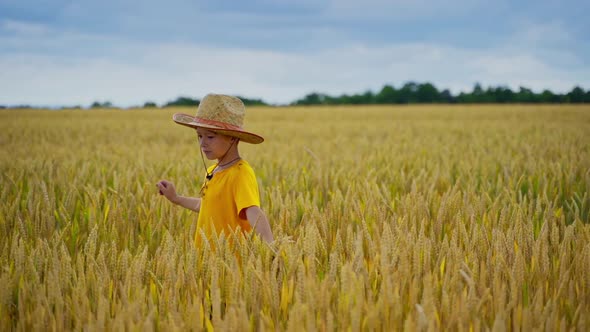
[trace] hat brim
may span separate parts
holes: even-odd
[[[263,142],[264,138],[256,134],[248,132],[243,130],[222,128],[218,126],[203,123],[199,122],[193,116],[186,114],[181,113],[177,113],[173,115],[173,121],[181,125],[196,129],[197,128],[202,128],[210,130],[223,135],[239,138],[241,142],[242,141],[253,144],[259,144]]]

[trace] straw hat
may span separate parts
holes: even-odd
[[[243,130],[243,123],[245,115],[245,106],[240,99],[232,96],[215,94],[207,94],[201,101],[199,105],[195,116],[179,113],[173,114],[173,119],[176,123],[193,128],[203,128],[208,129],[220,134],[239,138],[242,141],[254,144],[258,144],[263,142],[264,138],[258,135]]]

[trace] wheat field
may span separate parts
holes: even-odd
[[[245,128],[267,138],[262,145],[239,144],[242,156],[253,166],[260,184],[262,207],[269,217],[276,240],[269,246],[253,235],[244,242],[217,238],[213,249],[193,247],[197,214],[170,204],[156,193],[155,182],[164,178],[173,181],[181,194],[197,196],[204,174],[195,132],[172,123],[171,115],[176,112],[195,113],[195,109],[113,110],[0,110],[0,266],[0,331],[126,330],[313,331],[472,330],[477,331],[590,330],[590,106],[452,106],[426,106],[284,107],[248,108]]]

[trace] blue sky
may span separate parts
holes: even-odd
[[[515,90],[523,86],[539,92],[546,88],[556,92],[567,92],[577,85],[590,90],[590,1],[508,1],[452,0],[444,1],[324,0],[192,1],[186,0],[154,1],[114,0],[92,1],[37,0],[0,0],[0,105],[27,104],[41,106],[77,105],[87,106],[94,101],[107,101],[126,107],[152,101],[161,104],[181,96],[200,98],[210,92],[234,94],[275,103],[289,103],[311,92],[320,92],[335,95],[380,90],[386,83],[398,87],[409,81],[432,83],[440,89],[447,88],[454,92],[471,91],[476,81],[485,86],[507,86]]]

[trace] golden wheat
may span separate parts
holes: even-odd
[[[168,204],[156,193],[154,183],[161,178],[172,179],[183,194],[198,195],[203,173],[195,136],[171,123],[171,114],[180,110],[78,110],[70,111],[6,110],[0,112],[0,166],[1,172],[0,209],[0,330],[15,330],[319,330],[590,330],[590,144],[587,139],[590,117],[589,106],[488,106],[321,107],[249,108],[247,128],[268,138],[262,146],[241,145],[242,154],[254,167],[261,186],[262,206],[270,218],[277,240],[269,246],[254,235],[244,240],[237,234],[222,237],[195,249],[196,214]]]

